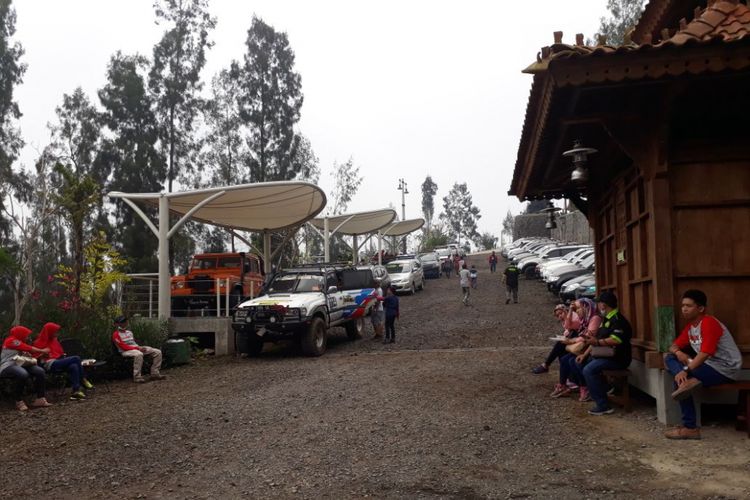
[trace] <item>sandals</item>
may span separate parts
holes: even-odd
[[[16,409],[19,411],[24,412],[29,410],[28,406],[26,405],[24,401],[17,401],[15,405],[16,405]]]
[[[45,399],[47,398],[40,398],[36,400],[31,404],[31,407],[36,408],[42,408],[54,406]]]

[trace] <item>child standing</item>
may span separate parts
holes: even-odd
[[[460,281],[460,285],[462,289],[463,295],[463,300],[464,305],[468,306],[468,304],[470,293],[470,272],[464,264],[459,274]]]
[[[386,295],[383,302],[383,306],[385,310],[385,338],[383,343],[395,343],[395,321],[399,316],[399,300],[393,288],[389,287],[386,292]]]
[[[475,266],[476,265],[472,265],[470,271],[470,278],[471,288],[476,289],[477,289],[478,276],[478,272]]]

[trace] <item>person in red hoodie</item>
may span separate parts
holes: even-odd
[[[82,400],[87,397],[81,388],[82,385],[89,389],[93,388],[93,385],[84,378],[84,370],[82,366],[80,357],[76,356],[66,356],[60,343],[57,337],[57,333],[62,327],[56,323],[48,322],[43,327],[39,335],[32,345],[41,349],[48,348],[50,353],[44,354],[38,354],[37,356],[42,367],[50,373],[63,372],[67,370],[72,389],[71,400]]]
[[[139,383],[146,382],[141,373],[144,355],[152,356],[152,363],[150,375],[150,380],[162,380],[167,377],[160,374],[160,370],[162,359],[162,355],[161,350],[147,346],[139,346],[134,338],[133,332],[127,329],[127,317],[122,315],[113,319],[117,329],[113,332],[112,340],[123,357],[133,357],[133,378],[134,382]]]
[[[46,399],[45,370],[35,364],[29,365],[19,364],[18,357],[30,357],[34,354],[46,354],[50,352],[48,348],[41,349],[25,343],[32,331],[22,325],[11,328],[9,336],[3,341],[0,353],[0,377],[4,377],[16,379],[16,383],[13,394],[16,406],[19,411],[27,411],[28,407],[23,400],[23,394],[26,383],[29,377],[33,377],[34,383],[34,388],[37,398],[31,403],[31,407],[47,407],[52,405]]]

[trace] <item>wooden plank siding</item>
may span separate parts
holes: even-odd
[[[673,232],[675,253],[674,257],[675,287],[676,298],[684,289],[697,288],[704,290],[709,298],[709,312],[717,316],[730,330],[745,356],[745,366],[750,365],[750,161],[710,159],[703,158],[692,162],[675,163],[670,166],[670,188],[672,192],[675,227]]]

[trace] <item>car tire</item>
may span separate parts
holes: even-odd
[[[320,356],[325,352],[327,343],[327,330],[326,325],[323,319],[319,317],[315,317],[312,321],[307,330],[302,336],[300,346],[304,355],[312,357]]]
[[[364,322],[364,318],[360,317],[355,320],[356,321],[351,321],[345,324],[345,329],[347,336],[350,340],[355,340],[361,338],[365,327]]]
[[[260,355],[263,349],[264,345],[262,338],[258,336],[255,332],[250,332],[246,335],[248,336],[247,340],[248,350],[247,355],[254,357]]]

